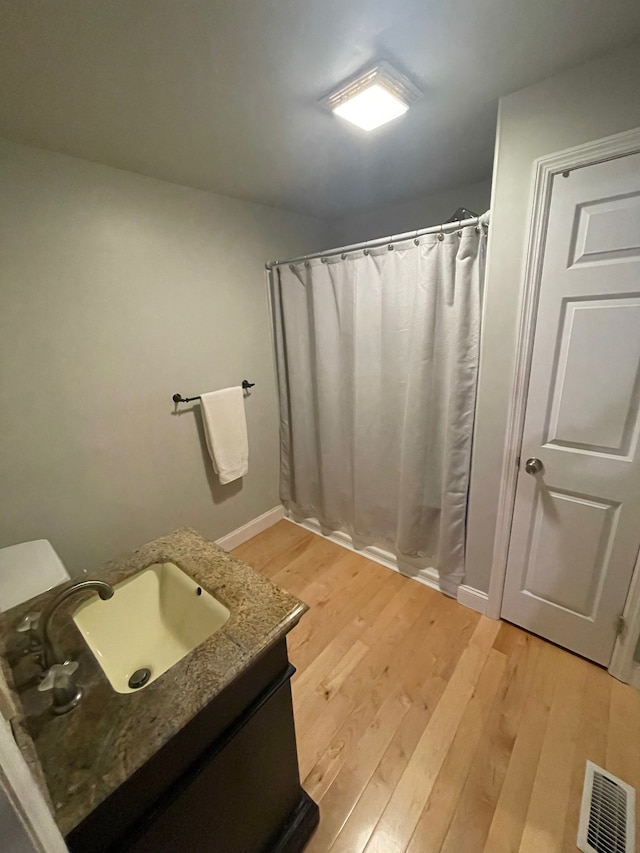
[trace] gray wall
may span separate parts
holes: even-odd
[[[326,248],[326,226],[317,220],[175,185],[87,162],[0,141],[0,246],[1,250],[0,375],[0,547],[34,538],[49,538],[71,572],[77,573],[181,525],[191,525],[210,538],[218,538],[278,503],[278,420],[264,272],[265,260]],[[181,406],[181,415],[173,415],[172,393],[191,395],[238,383],[245,377],[257,384],[246,404],[250,449],[250,471],[244,480],[222,487],[212,473],[203,443],[198,407]]]
[[[580,66],[502,99],[500,105],[485,293],[480,372],[471,484],[467,555],[467,585],[487,591],[491,569],[506,422],[513,379],[516,339],[534,162],[537,158],[616,133],[640,126],[640,41],[629,47]]]
[[[424,196],[402,203],[354,213],[336,220],[332,226],[333,236],[337,245],[345,245],[440,224],[450,218],[457,208],[463,206],[478,213],[483,213],[489,208],[491,193],[491,179],[479,182],[450,188],[438,193]]]

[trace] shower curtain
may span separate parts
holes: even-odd
[[[465,525],[478,363],[481,288],[485,235],[471,226],[453,234],[433,234],[395,245],[275,267],[270,280],[280,404],[281,499],[295,518],[315,517],[324,528],[347,531],[359,545],[378,545],[415,564],[437,568],[441,590],[453,596],[464,575]]]

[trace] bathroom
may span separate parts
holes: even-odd
[[[588,469],[589,482],[561,481],[550,460],[567,454],[567,437],[528,453],[529,382],[538,344],[551,354],[559,345],[539,293],[553,249],[554,189],[615,161],[621,168],[596,198],[623,199],[623,214],[610,235],[605,216],[599,234],[605,245],[571,271],[600,274],[613,251],[615,274],[636,276],[639,238],[640,7],[629,0],[605,7],[595,0],[421,3],[220,2],[42,3],[6,0],[0,37],[0,225],[2,264],[0,327],[0,549],[46,539],[57,555],[60,573],[48,583],[29,557],[18,579],[27,591],[9,608],[63,582],[99,577],[105,565],[186,527],[222,548],[310,608],[288,635],[300,784],[319,809],[319,824],[303,838],[309,851],[525,851],[591,849],[577,846],[586,760],[632,786],[640,784],[640,676],[633,657],[640,633],[640,582],[635,535],[618,508],[640,503],[637,467],[623,496],[603,491],[601,468]],[[287,370],[278,354],[274,288],[286,288],[289,261],[310,256],[312,277],[362,260],[401,264],[405,238],[437,251],[458,239],[458,213],[476,244],[477,341],[466,427],[462,515],[463,571],[445,588],[432,564],[399,559],[376,541],[295,511],[295,495],[283,494],[283,415]],[[591,375],[554,415],[558,429],[603,398],[609,413],[602,437],[580,418],[579,459],[594,445],[597,464],[630,465],[637,459],[638,325],[632,285],[615,302],[622,319],[587,329],[575,375]],[[50,802],[20,761],[4,702],[0,778],[2,836],[18,851],[67,849]],[[368,133],[329,109],[327,96],[382,59],[411,83],[407,113]],[[200,401],[173,402],[228,388],[240,393],[250,455],[246,474],[223,484],[213,468]],[[548,547],[566,558],[566,575],[540,558],[536,582],[558,584],[558,604],[519,590],[513,560],[527,549],[527,488],[544,488],[544,474],[523,470],[538,455],[549,469]],[[574,622],[552,623],[549,607],[566,614],[578,566],[604,549],[605,534],[633,556],[612,584],[593,567],[583,596],[610,601],[605,636],[592,654]],[[375,478],[382,462],[364,418],[354,441],[372,449],[367,473]],[[85,697],[54,725],[78,726],[92,699],[85,683]],[[171,678],[172,668],[134,697],[140,703]],[[313,402],[319,375],[293,388]],[[367,372],[350,377],[340,368],[364,400]],[[353,417],[348,402],[328,420]],[[342,463],[329,468],[342,489]],[[587,214],[596,196],[575,202]],[[73,628],[56,621],[62,642]],[[377,402],[376,425],[390,416]],[[293,424],[296,447],[308,440]],[[214,841],[206,849],[236,853]]]

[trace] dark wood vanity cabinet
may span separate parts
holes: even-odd
[[[65,838],[71,853],[117,853],[288,853],[302,850],[318,821],[318,807],[300,787],[290,685],[293,668],[288,662],[285,638],[236,679]]]

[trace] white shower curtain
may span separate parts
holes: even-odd
[[[326,528],[347,530],[361,545],[374,544],[438,570],[441,589],[453,596],[464,575],[465,524],[477,375],[484,234],[471,227],[454,234],[425,236],[393,246],[277,267],[272,271],[271,290],[280,399],[281,499],[295,517],[314,517]]]

